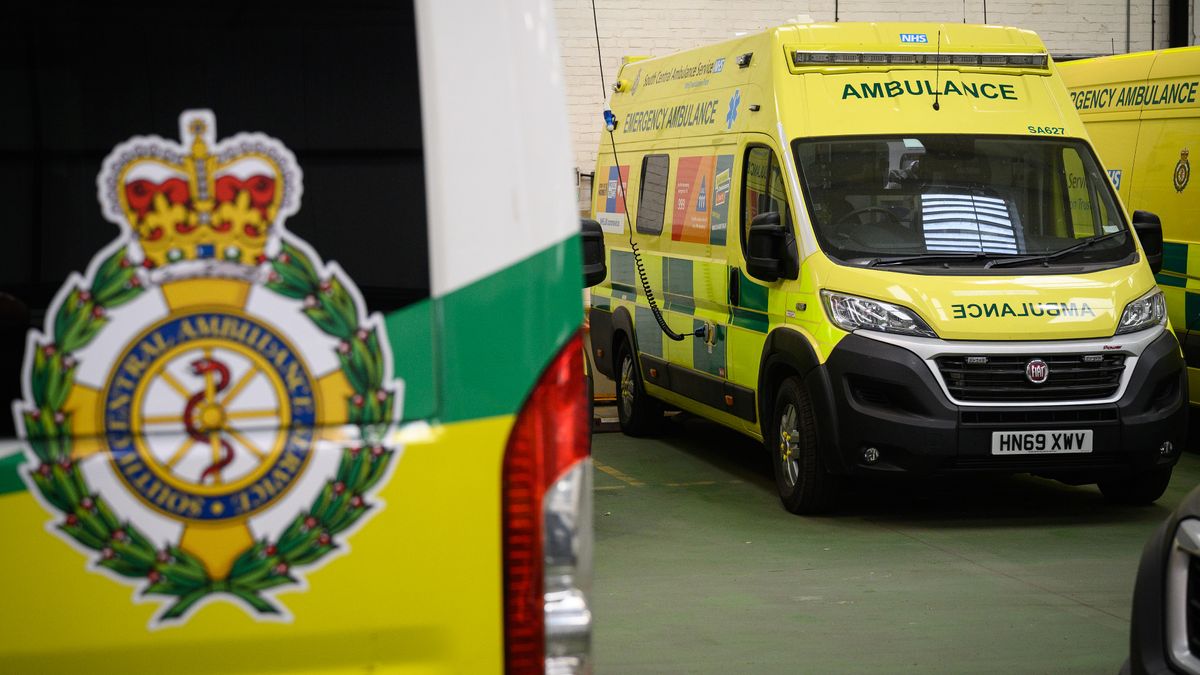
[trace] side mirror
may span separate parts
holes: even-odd
[[[1155,214],[1147,211],[1135,210],[1133,214],[1133,227],[1144,251],[1149,264],[1153,273],[1157,274],[1161,271],[1163,263],[1163,236],[1160,218]]]
[[[583,287],[593,287],[601,282],[607,277],[606,258],[602,226],[596,221],[589,219],[581,219],[581,238],[584,280]]]
[[[751,222],[749,229],[746,250],[746,270],[749,275],[759,280],[772,282],[782,278],[797,279],[799,275],[799,256],[794,235],[788,223],[782,222],[779,212],[770,211],[758,214]]]

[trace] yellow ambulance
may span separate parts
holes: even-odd
[[[1165,294],[1170,320],[1183,349],[1188,368],[1192,403],[1200,403],[1200,334],[1192,338],[1191,330],[1200,330],[1200,259],[1190,253],[1200,245],[1200,184],[1192,180],[1192,163],[1200,160],[1200,133],[1200,46],[1066,62],[1058,67],[1102,163],[1123,201],[1131,208],[1151,210],[1161,217],[1164,240],[1163,270],[1156,277]]]
[[[0,25],[5,102],[0,124],[0,190],[5,206],[0,292],[3,386],[10,409],[0,431],[0,673],[590,673],[591,472],[581,333],[580,238],[563,88],[552,18],[538,2],[417,1],[313,6],[221,2],[147,8],[41,2]],[[478,97],[479,106],[462,106],[464,91]]]
[[[1186,434],[1187,386],[1182,357],[1153,276],[1162,256],[1161,231],[1151,213],[1130,220],[1107,179],[1043,44],[1034,33],[1014,28],[952,24],[793,24],[666,57],[625,60],[611,98],[612,115],[599,145],[593,211],[606,233],[610,275],[592,294],[590,317],[595,367],[618,381],[620,425],[630,435],[653,432],[664,404],[700,415],[763,441],[771,456],[781,501],[794,513],[828,510],[846,476],[1025,471],[1077,484],[1097,483],[1106,497],[1122,502],[1150,503],[1164,491]]]

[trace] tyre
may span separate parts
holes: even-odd
[[[660,427],[663,419],[663,408],[661,403],[646,393],[641,379],[640,370],[628,342],[622,340],[616,354],[617,396],[617,404],[619,424],[622,432],[630,436],[641,437],[654,434]]]
[[[800,379],[792,376],[782,383],[774,400],[773,412],[765,444],[771,457],[779,496],[785,508],[794,514],[815,514],[830,511],[835,502],[839,478],[828,473],[818,451],[815,421],[811,400]]]
[[[1104,497],[1109,501],[1120,504],[1137,505],[1148,505],[1156,501],[1165,491],[1170,481],[1172,473],[1172,467],[1164,467],[1098,481],[1098,486]]]

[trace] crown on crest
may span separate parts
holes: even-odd
[[[189,110],[180,115],[181,144],[156,137],[136,137],[118,147],[106,158],[99,180],[100,199],[110,220],[127,227],[141,247],[146,267],[160,267],[193,260],[210,260],[252,267],[262,260],[273,229],[297,209],[300,195],[300,172],[291,153],[278,141],[260,134],[240,134],[217,144],[215,137],[215,116],[208,110]]]

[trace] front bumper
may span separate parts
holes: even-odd
[[[853,333],[840,341],[827,361],[805,380],[819,412],[818,433],[827,464],[835,472],[847,474],[900,473],[926,474],[970,471],[1025,472],[1090,483],[1100,474],[1134,471],[1175,464],[1185,443],[1188,404],[1186,370],[1174,335],[1164,329],[1133,361],[1119,397],[1109,402],[1077,404],[993,405],[965,404],[951,400],[926,361],[910,349]],[[991,455],[992,432],[1075,430],[1093,430],[1093,450],[1089,454]],[[869,464],[862,459],[864,448],[879,449],[880,460]],[[1159,450],[1169,440],[1174,451],[1163,456]]]

